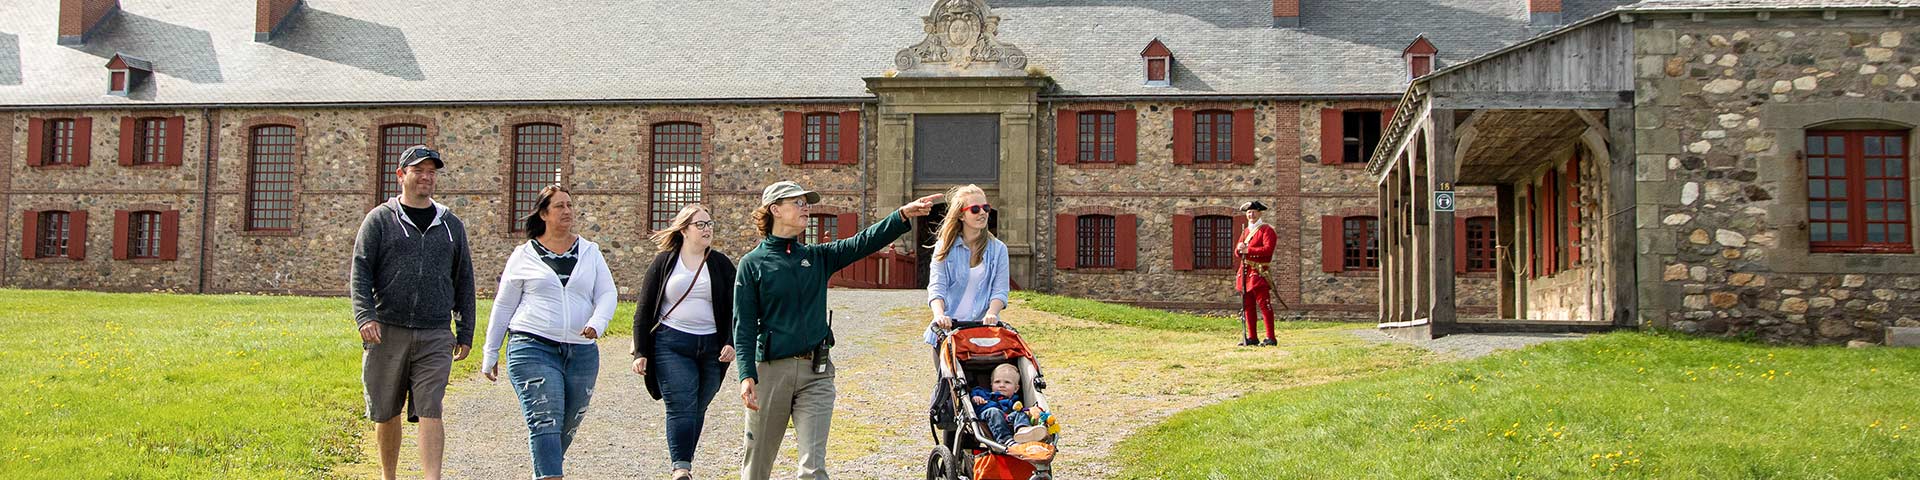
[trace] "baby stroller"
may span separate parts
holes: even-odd
[[[927,460],[927,480],[1050,480],[1057,433],[1050,432],[1040,441],[1009,445],[996,443],[987,425],[977,414],[970,399],[972,388],[988,386],[995,366],[1011,363],[1021,372],[1020,400],[1026,408],[1040,407],[1041,411],[1052,412],[1042,393],[1046,385],[1035,358],[1016,331],[1004,324],[989,326],[976,322],[956,322],[953,329],[940,332],[936,357],[938,376],[935,396],[929,417],[932,436],[936,443]],[[1043,423],[1035,423],[1040,428],[1049,428]]]

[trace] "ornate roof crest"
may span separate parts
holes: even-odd
[[[1000,43],[997,37],[1000,17],[993,15],[984,0],[939,0],[935,4],[929,16],[922,17],[926,36],[921,42],[898,52],[895,57],[896,66],[904,76],[977,75],[1005,75],[1024,76],[1028,57],[1016,46]]]

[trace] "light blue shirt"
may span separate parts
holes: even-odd
[[[928,286],[928,301],[930,305],[936,299],[944,299],[946,304],[945,314],[957,321],[980,321],[988,310],[993,300],[998,300],[1005,304],[1009,301],[1010,280],[1008,252],[1006,245],[996,238],[989,240],[981,264],[985,269],[980,283],[973,287],[984,289],[973,296],[974,302],[962,302],[967,296],[969,273],[972,254],[964,241],[954,246],[943,261],[931,262]],[[936,335],[930,324],[925,334],[925,343],[936,344]],[[936,245],[935,252],[941,247]]]

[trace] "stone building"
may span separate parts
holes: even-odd
[[[446,154],[436,197],[468,221],[480,279],[497,276],[534,190],[555,182],[570,186],[618,278],[631,286],[650,257],[644,235],[687,201],[710,204],[722,228],[719,247],[738,256],[756,240],[746,220],[762,185],[789,178],[823,193],[811,239],[841,237],[916,196],[975,182],[990,192],[996,234],[1010,245],[1016,284],[1024,288],[1163,307],[1235,306],[1228,261],[1239,202],[1262,199],[1282,237],[1276,297],[1303,314],[1373,314],[1380,256],[1375,187],[1363,168],[1411,78],[1616,7],[1615,0],[1445,0],[1410,6],[1395,1],[1081,2],[886,0],[855,2],[576,2],[546,10],[500,1],[411,4],[349,0],[260,0],[254,3],[64,0],[0,5],[0,241],[0,284],[13,287],[132,291],[344,293],[351,239],[365,210],[396,192],[389,165],[400,148],[422,142]],[[1462,309],[1492,314],[1496,288],[1491,247],[1460,255]],[[1461,191],[1461,242],[1492,244],[1493,190]],[[898,246],[902,256],[925,258],[928,224]]]
[[[1913,3],[1875,0],[1735,2],[1713,5],[1677,0],[1649,0],[1588,19],[1415,80],[1396,107],[1399,112],[1371,160],[1383,217],[1382,327],[1414,336],[1513,328],[1593,329],[1644,326],[1793,343],[1896,342],[1920,331],[1914,312],[1920,301],[1920,257],[1914,251],[1915,231],[1911,141],[1920,116],[1920,46],[1907,37],[1920,32]],[[1496,190],[1497,317],[1476,319],[1455,313],[1456,281],[1445,265],[1456,251],[1453,217],[1429,200],[1461,184]]]

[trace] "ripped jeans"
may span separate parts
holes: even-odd
[[[506,358],[507,376],[519,398],[529,431],[529,442],[536,479],[563,476],[564,457],[584,416],[594,388],[599,365],[598,346],[594,344],[572,344],[555,342],[536,336],[515,332],[508,347]]]

